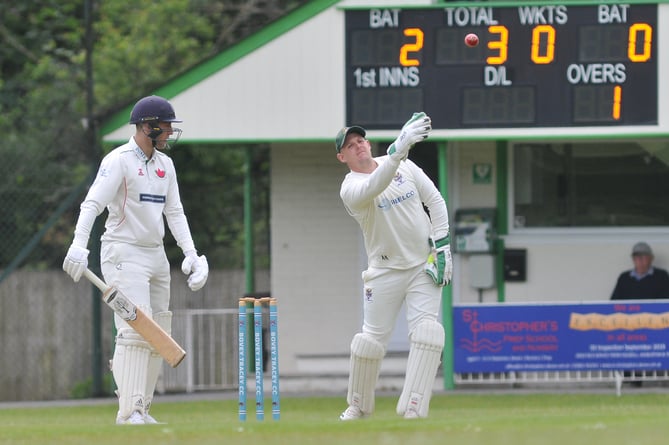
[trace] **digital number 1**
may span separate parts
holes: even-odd
[[[614,120],[619,120],[621,111],[622,92],[622,88],[619,84],[614,87],[613,94],[612,116]]]

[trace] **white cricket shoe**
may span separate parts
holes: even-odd
[[[116,422],[117,425],[142,425],[146,424],[144,416],[138,411],[134,411],[128,418],[117,417]]]
[[[147,424],[165,424],[165,422],[160,422],[158,421],[152,416],[148,413],[145,413],[144,418],[144,423]]]
[[[420,417],[417,412],[413,409],[411,409],[411,408],[407,410],[404,415],[404,419],[416,419]]]
[[[363,413],[359,407],[351,405],[340,415],[340,420],[344,421],[361,419],[365,417],[364,413]]]

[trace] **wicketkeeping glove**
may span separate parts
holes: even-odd
[[[450,237],[447,236],[435,241],[430,237],[429,242],[432,250],[428,258],[425,268],[426,273],[429,275],[438,286],[443,286],[449,284],[452,278],[453,266],[450,248]]]
[[[427,138],[431,130],[431,118],[423,112],[418,113],[414,113],[412,117],[406,122],[401,131],[399,136],[388,148],[387,153],[391,158],[396,159],[403,160],[407,158],[409,150],[417,143]]]
[[[207,259],[204,255],[198,256],[194,253],[189,253],[183,260],[181,269],[184,274],[190,275],[187,280],[189,286],[192,291],[196,291],[202,288],[205,284],[207,280],[209,271]]]
[[[71,245],[67,253],[63,263],[63,269],[75,282],[79,281],[84,271],[87,269],[88,263],[87,259],[89,254],[89,250],[75,245]]]

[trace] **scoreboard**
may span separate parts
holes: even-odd
[[[658,83],[658,4],[595,4],[589,5],[539,4],[520,6],[494,6],[490,3],[451,7],[446,3],[437,8],[432,6],[377,9],[353,9],[345,11],[345,63],[347,123],[378,130],[396,129],[415,111],[422,110],[431,115],[434,130],[518,129],[551,129],[554,133],[579,127],[598,128],[657,126],[659,118]],[[465,46],[464,37],[469,33],[478,34],[480,42],[476,47]]]

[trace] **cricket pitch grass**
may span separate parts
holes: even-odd
[[[560,394],[488,394],[483,390],[471,393],[438,393],[433,398],[429,419],[404,420],[395,414],[396,397],[378,397],[374,416],[360,421],[342,422],[337,418],[345,406],[343,397],[283,397],[281,401],[281,420],[273,421],[269,411],[264,422],[255,421],[252,398],[247,422],[238,421],[236,400],[229,397],[213,400],[156,401],[152,414],[166,425],[118,426],[113,424],[116,409],[115,402],[77,405],[17,408],[11,406],[0,409],[0,444],[27,445],[62,444],[130,445],[171,444],[240,444],[251,445],[316,444],[320,445],[339,444],[457,445],[461,444],[512,445],[534,444],[543,445],[635,445],[669,444],[669,393],[603,394],[568,393]]]

